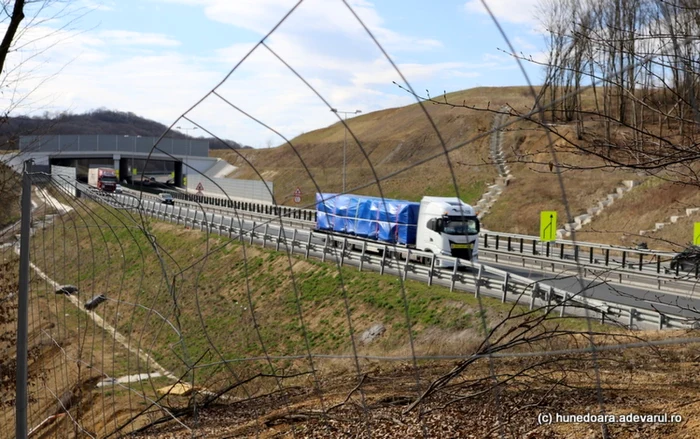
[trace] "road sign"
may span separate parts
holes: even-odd
[[[543,242],[555,241],[556,239],[557,211],[541,211],[540,222],[540,240]]]
[[[294,202],[298,204],[299,203],[301,202],[302,191],[301,190],[299,187],[297,187],[294,192]]]
[[[694,225],[693,244],[694,245],[700,245],[700,222],[695,222]]]
[[[200,182],[199,181],[196,187],[196,190],[198,195],[201,195],[204,188],[203,184]]]
[[[132,168],[132,175],[136,176],[137,174],[138,176],[138,172],[137,168]]]

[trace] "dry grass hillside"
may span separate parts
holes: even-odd
[[[569,213],[573,217],[593,208],[625,180],[646,181],[648,176],[623,169],[612,169],[600,158],[578,153],[555,135],[548,135],[541,125],[517,119],[511,116],[504,131],[502,146],[514,177],[482,223],[489,229],[524,234],[537,234],[540,210],[555,210],[559,212],[559,227],[563,227]],[[419,200],[423,195],[450,196],[455,194],[452,177],[436,134],[419,106],[414,105],[384,110],[348,119],[348,124],[362,148],[349,135],[347,151],[347,192],[380,195],[370,163],[381,181],[382,192],[386,197]],[[278,203],[291,205],[294,188],[300,187],[304,194],[302,205],[313,205],[313,194],[319,189],[326,192],[339,192],[342,187],[342,172],[344,127],[340,122],[305,134],[275,148],[261,150],[217,151],[212,153],[240,167],[231,177],[250,179],[264,178],[275,183],[275,193]],[[683,187],[659,180],[647,182],[611,206],[578,233],[577,239],[627,245],[644,240],[660,248],[670,248],[667,240],[682,244],[690,240],[684,220],[646,238],[639,236],[639,230],[653,228],[656,222],[668,221],[669,217],[699,203],[691,187]],[[475,203],[496,179],[497,171],[490,157],[489,134],[495,114],[491,112],[426,103],[427,108],[448,148],[462,143],[469,142],[450,154],[459,194],[466,202]],[[436,101],[498,110],[507,104],[517,112],[526,113],[532,109],[533,98],[525,87],[477,88],[435,97]],[[550,126],[559,136],[576,139],[574,123]],[[552,159],[550,143],[554,144],[558,162],[563,164],[561,178],[548,167]],[[600,134],[603,128],[600,122],[589,117],[585,122],[588,134]],[[582,93],[583,106],[593,108],[594,103],[590,93]],[[623,127],[613,126],[613,136],[621,138],[628,134]],[[418,165],[422,160],[436,155],[434,159]],[[381,180],[393,173],[403,171],[397,175]]]
[[[401,170],[411,168],[380,183],[386,197],[418,200],[424,195],[448,196],[456,194],[445,156],[439,154],[443,150],[438,137],[420,107],[415,104],[405,107],[395,108],[357,116],[348,120],[348,125],[363,147],[358,146],[350,134],[347,138],[347,188],[349,192],[379,195],[379,189],[376,184],[358,190],[354,189],[374,181],[373,166],[379,179]],[[345,130],[342,123],[301,135],[290,142],[298,153],[298,157],[288,143],[271,149],[238,151],[267,179],[274,182],[278,202],[288,204],[295,188],[300,187],[304,193],[310,195],[303,200],[311,204],[317,186],[323,191],[336,192],[342,189],[343,142]],[[489,159],[489,139],[486,133],[491,127],[493,116],[489,113],[430,104],[425,104],[448,148],[475,139],[453,153],[449,153],[461,197],[469,202],[476,202],[487,186],[493,182],[497,174]],[[515,88],[481,88],[448,94],[447,101],[486,107],[490,103],[491,108],[498,108],[508,102],[526,102],[525,89]],[[217,151],[213,153],[240,167],[232,176],[236,178],[259,178],[253,169],[233,151]],[[420,166],[412,167],[417,163],[434,155],[439,156]]]

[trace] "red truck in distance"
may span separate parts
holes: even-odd
[[[88,174],[88,185],[96,188],[101,191],[110,192],[115,192],[118,181],[116,175],[115,170],[110,168],[90,168]]]

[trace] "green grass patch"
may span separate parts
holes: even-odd
[[[429,330],[437,329],[446,332],[469,330],[482,337],[484,332],[478,303],[471,294],[409,280],[402,282],[397,278],[316,261],[292,256],[293,276],[290,271],[290,258],[286,253],[245,246],[239,242],[154,221],[145,229],[125,211],[106,212],[104,208],[90,205],[94,214],[91,220],[77,212],[33,239],[34,246],[44,253],[45,270],[62,283],[72,283],[81,287],[81,297],[105,293],[111,300],[99,307],[97,312],[167,369],[180,376],[196,364],[209,366],[198,368],[194,376],[196,382],[216,382],[235,373],[243,377],[251,371],[252,363],[239,360],[254,357],[304,355],[310,350],[317,354],[347,353],[351,346],[351,334],[357,337],[374,323],[383,323],[387,329],[380,343],[363,349],[381,349],[386,356],[407,345],[409,326],[417,337]],[[499,321],[512,306],[484,297],[485,317],[490,323]],[[285,367],[282,361],[262,361],[258,367]],[[125,371],[135,363],[130,361],[114,366]],[[96,338],[93,349],[101,349]]]

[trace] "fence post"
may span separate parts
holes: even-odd
[[[510,273],[506,272],[502,287],[502,303],[505,303],[507,298],[507,294],[509,281]]]
[[[405,281],[407,277],[408,267],[409,267],[411,250],[409,248],[406,256],[406,260],[405,262],[403,276],[403,280]]]
[[[359,271],[362,271],[365,257],[367,242],[365,241],[363,241],[361,256],[361,258],[359,264]]]
[[[281,224],[278,228],[277,242],[276,245],[276,251],[279,251],[280,247],[280,243],[282,232],[282,228]],[[293,255],[293,250],[292,253]]]
[[[266,242],[268,233],[269,223],[266,223],[265,226],[263,238],[263,248],[267,247],[266,246]]]
[[[342,247],[340,253],[340,266],[342,267],[344,264],[345,249],[347,248],[347,238],[344,238],[343,240]]]
[[[630,308],[629,311],[629,317],[628,326],[630,329],[633,328],[634,316],[635,318],[636,313],[636,309],[632,308]]]
[[[534,309],[534,305],[536,297],[539,291],[539,285],[538,283],[534,283],[532,287],[529,309],[532,310]]]
[[[483,273],[483,266],[480,265],[479,268],[476,281],[475,290],[475,298],[479,297],[480,293],[481,281]],[[456,277],[456,270],[453,272]]]
[[[561,306],[560,313],[560,317],[564,317],[563,316],[565,312],[566,304],[569,298],[569,293],[565,291],[564,294],[564,299]]]
[[[16,438],[27,438],[28,372],[28,325],[30,249],[31,217],[31,185],[32,159],[24,162],[24,169],[22,181],[21,214],[20,257],[17,332],[16,357]]]
[[[380,275],[383,275],[384,273],[384,269],[386,256],[388,251],[388,248],[385,244],[382,253],[382,257],[380,267]]]
[[[453,271],[451,277],[450,291],[452,292],[454,290],[456,278],[457,276],[457,271],[458,265],[455,260],[455,264],[453,266]]]
[[[312,233],[310,230],[308,233],[308,237],[306,247],[305,258],[308,259],[309,257],[310,250],[311,246]],[[294,238],[296,235],[296,229],[294,229]],[[293,252],[293,246],[292,248],[292,254]]]
[[[433,281],[433,275],[435,263],[435,254],[431,254],[431,259],[429,275],[428,280],[428,285],[431,286]]]
[[[251,230],[250,231],[250,245],[254,244],[253,243],[255,230],[256,226],[256,222],[254,221],[253,221]]]

